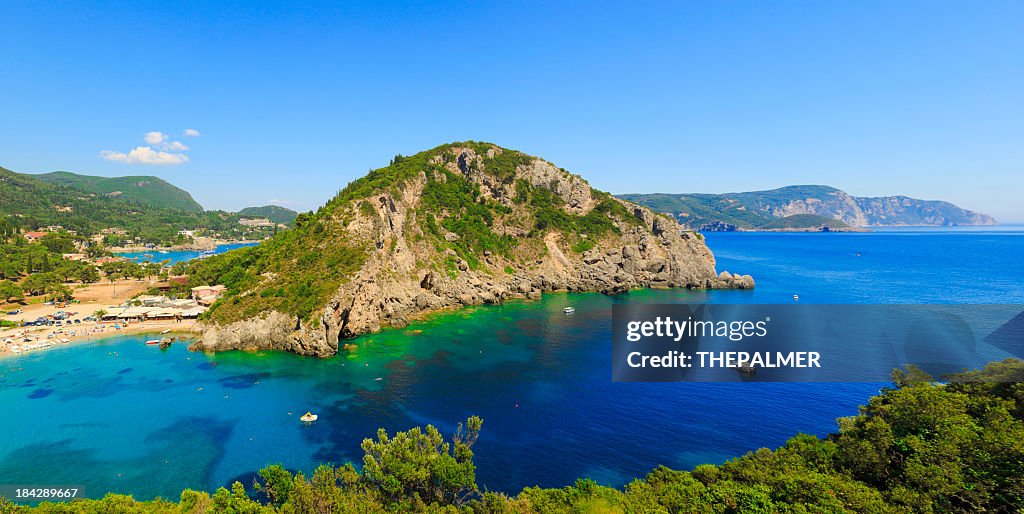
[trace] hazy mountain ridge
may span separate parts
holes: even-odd
[[[624,194],[619,197],[674,216],[687,228],[696,229],[708,224],[729,224],[741,229],[758,229],[777,225],[777,219],[795,216],[814,216],[836,220],[854,227],[891,226],[938,226],[991,225],[997,223],[992,217],[961,208],[948,202],[916,199],[905,196],[871,197],[856,197],[834,187],[815,185],[798,185],[763,191],[716,194]],[[815,218],[804,218],[804,221],[819,223]]]

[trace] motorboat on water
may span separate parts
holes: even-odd
[[[572,306],[568,307],[565,307],[562,311],[566,314],[573,314],[575,311],[574,307],[570,307]]]
[[[157,345],[161,342],[160,341],[159,339],[156,339],[152,340],[147,340],[145,344],[148,345]]]
[[[307,412],[307,413],[303,415],[300,417],[300,421],[307,423],[311,423],[317,421],[318,419],[318,415]]]
[[[796,301],[800,300],[799,299],[799,296],[796,294],[793,295],[793,300]]]

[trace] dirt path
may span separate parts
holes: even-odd
[[[558,245],[559,233],[551,232],[545,236],[544,240],[549,253],[554,257],[557,269],[562,270],[570,266],[570,262],[561,251]]]

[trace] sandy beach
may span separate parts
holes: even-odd
[[[111,337],[116,335],[150,333],[158,334],[166,329],[178,335],[191,333],[196,322],[192,320],[177,321],[171,320],[149,320],[142,322],[123,323],[111,322],[85,322],[61,326],[22,326],[0,330],[0,356],[12,355],[11,346],[16,345],[21,348],[48,342],[53,344],[48,348]],[[74,295],[81,303],[71,303],[62,308],[56,305],[48,305],[40,303],[27,305],[5,305],[3,319],[20,323],[55,314],[60,311],[77,313],[72,318],[80,319],[90,316],[98,310],[111,310],[150,287],[150,281],[122,280],[121,281],[90,284],[74,291]],[[6,312],[21,309],[19,314],[7,316]],[[46,346],[27,351],[33,352],[44,351]]]
[[[91,322],[62,327],[22,327],[0,331],[0,357],[33,353],[61,346],[84,343],[121,335],[146,334],[153,334],[155,340],[162,337],[191,338],[199,333],[193,332],[196,322],[190,320],[182,322],[166,321],[155,321],[137,322],[128,324],[108,322],[104,323]],[[20,350],[15,353],[14,348]]]
[[[62,308],[52,304],[36,303],[26,305],[8,304],[3,307],[3,319],[17,322],[32,321],[38,318],[52,315],[59,311],[76,312],[78,318],[89,316],[99,310],[110,310],[148,289],[152,285],[150,281],[142,280],[120,280],[120,281],[89,284],[84,287],[79,284],[66,284],[73,289],[73,294],[78,303],[70,303]],[[9,315],[5,313],[20,309],[20,314]]]

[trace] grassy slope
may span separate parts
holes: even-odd
[[[146,176],[103,177],[83,175],[61,171],[32,176],[39,180],[101,195],[105,195],[120,192],[119,198],[154,207],[177,209],[198,212],[203,210],[202,206],[195,201],[189,193],[157,177]]]

